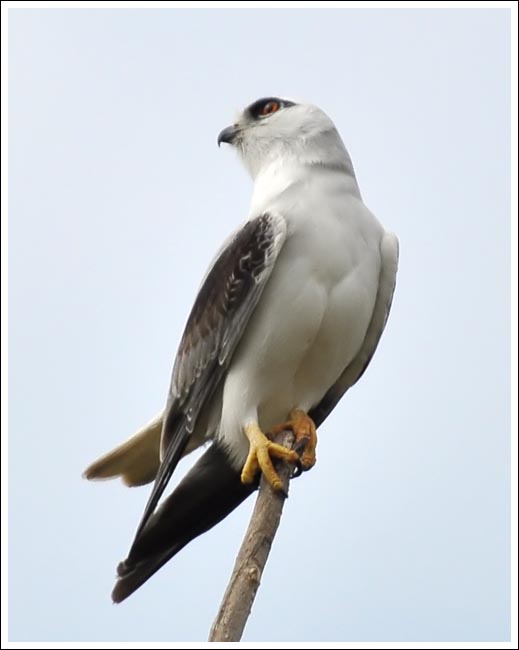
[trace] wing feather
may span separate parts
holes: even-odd
[[[222,379],[249,320],[261,296],[286,237],[286,222],[281,216],[266,213],[247,222],[224,247],[204,280],[188,319],[175,361],[164,419],[161,442],[161,462],[155,483],[136,534],[136,541],[155,508],[184,450],[200,414]]]

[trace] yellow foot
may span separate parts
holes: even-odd
[[[294,448],[304,444],[304,451],[299,460],[303,470],[309,470],[316,462],[316,451],[317,441],[316,428],[312,419],[302,410],[295,409],[290,412],[288,421],[274,427],[269,433],[275,435],[285,430],[291,430],[295,437],[295,441]]]
[[[272,464],[271,457],[285,460],[294,463],[298,462],[299,458],[298,454],[294,451],[272,442],[266,437],[257,424],[250,424],[245,427],[245,431],[250,443],[250,447],[248,456],[242,470],[241,477],[242,483],[252,483],[259,468],[273,489],[282,490],[282,482],[279,477]]]

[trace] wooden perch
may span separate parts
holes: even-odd
[[[279,524],[288,488],[293,465],[285,462],[278,462],[274,464],[282,482],[284,491],[274,491],[263,476],[261,480],[259,492],[250,522],[236,560],[232,574],[224,595],[217,615],[210,632],[209,641],[220,641],[235,642],[240,640],[252,607],[269,553]],[[275,436],[275,442],[291,449],[294,439],[292,432],[285,431]]]

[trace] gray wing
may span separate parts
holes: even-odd
[[[395,286],[398,261],[398,240],[394,234],[386,233],[383,237],[380,245],[381,261],[381,267],[378,290],[373,313],[364,341],[357,355],[344,371],[337,382],[330,388],[318,405],[311,410],[309,414],[318,427],[332,411],[347,390],[360,379],[370,362],[375,352],[389,315]]]
[[[266,213],[245,224],[220,252],[202,284],[186,325],[175,360],[169,394],[164,416],[161,444],[161,464],[150,496],[136,534],[137,538],[154,510],[185,448],[203,408],[220,383],[252,313],[260,298],[286,236],[286,222],[282,217]]]

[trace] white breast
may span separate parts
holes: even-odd
[[[291,409],[297,407],[307,410],[318,403],[344,370],[361,347],[372,315],[376,297],[380,267],[379,243],[383,232],[379,224],[358,198],[336,183],[332,192],[326,187],[311,187],[307,184],[286,187],[270,208],[287,219],[289,234],[263,295],[236,351],[224,385],[220,434],[235,450],[240,449],[244,460],[249,446],[241,430],[245,422],[257,419],[264,431],[283,421]]]

